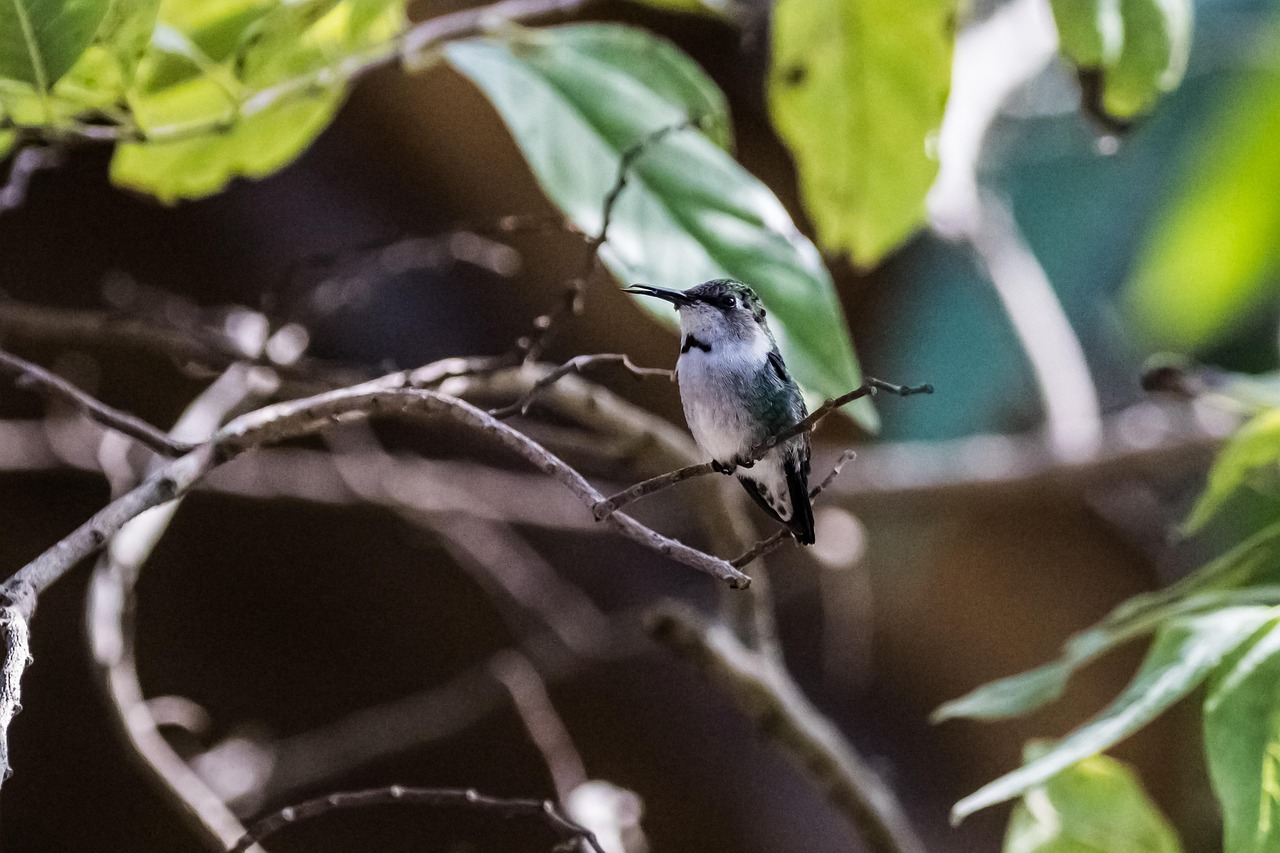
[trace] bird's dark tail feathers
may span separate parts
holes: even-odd
[[[784,469],[789,489],[792,508],[792,518],[787,524],[794,533],[798,542],[805,545],[812,545],[815,541],[814,517],[808,491],[808,463],[787,459],[784,463]]]

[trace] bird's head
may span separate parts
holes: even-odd
[[[679,313],[682,333],[694,336],[708,344],[724,341],[752,341],[763,335],[772,343],[772,337],[767,326],[765,309],[753,290],[748,285],[729,279],[710,280],[684,291],[679,291],[645,285],[633,285],[624,291],[672,302]]]

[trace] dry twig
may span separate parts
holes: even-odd
[[[137,417],[106,405],[50,371],[8,352],[0,350],[0,368],[18,375],[18,385],[35,387],[49,395],[63,400],[83,411],[91,420],[127,435],[162,456],[176,457],[190,451],[195,445],[177,440]]]

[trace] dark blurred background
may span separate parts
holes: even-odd
[[[441,67],[416,76],[382,72],[361,82],[337,120],[304,157],[280,173],[204,201],[165,207],[109,186],[106,150],[76,150],[59,168],[37,174],[23,206],[0,216],[0,285],[8,298],[60,307],[97,308],[163,291],[200,306],[241,305],[308,326],[314,355],[380,370],[449,356],[503,353],[581,264],[582,244],[558,233],[510,236],[519,269],[476,265],[443,252],[436,262],[368,272],[368,247],[515,214],[551,212],[498,118],[468,84]],[[932,851],[997,850],[1007,810],[995,808],[951,829],[945,816],[953,801],[1016,764],[1028,736],[1059,734],[1113,697],[1138,661],[1133,649],[1085,670],[1063,701],[1031,719],[996,725],[926,723],[933,707],[982,683],[1049,660],[1064,639],[1127,596],[1186,572],[1198,554],[1170,548],[1166,534],[1199,488],[1212,441],[1195,440],[1157,464],[1038,473],[889,487],[866,479],[893,458],[867,447],[868,469],[853,463],[828,516],[862,552],[824,560],[787,550],[770,560],[788,663],[803,688],[896,788]],[[439,542],[381,509],[199,494],[188,500],[145,571],[139,588],[138,657],[145,695],[187,697],[209,712],[210,729],[173,738],[187,752],[230,736],[283,739],[450,680],[512,644],[513,636],[490,596]],[[1218,107],[1253,60],[1248,48],[1265,4],[1204,0],[1186,82],[1100,156],[1101,129],[1074,107],[1071,72],[1056,66],[1035,83],[1057,94],[999,119],[983,178],[1005,195],[1081,340],[1107,414],[1142,403],[1138,375],[1149,352],[1116,309],[1116,295],[1142,237]],[[643,826],[655,851],[829,851],[859,849],[856,837],[803,775],[685,665],[655,645],[635,656],[588,666],[549,689],[591,775],[636,791],[647,805]],[[932,399],[880,401],[884,445],[1033,431],[1041,417],[1026,360],[971,250],[925,232],[869,274],[832,262],[864,370],[889,380],[934,383]],[[5,851],[200,850],[202,846],[129,760],[89,667],[82,625],[86,570],[42,595],[33,633],[34,659],[12,735],[15,776],[5,785],[0,834]],[[342,775],[320,790],[390,784],[472,787],[507,796],[551,796],[546,768],[508,705],[446,737]],[[769,128],[762,98],[765,47],[726,25],[619,5],[600,6],[595,17],[636,21],[672,39],[699,61],[729,95],[740,157],[803,221],[788,156]],[[541,824],[456,813],[389,809],[335,816],[278,836],[271,850],[547,850],[553,838]],[[590,531],[521,527],[541,556],[610,612],[636,608],[664,595],[709,602],[708,580]],[[22,348],[110,403],[167,427],[206,381],[153,354],[66,344]],[[0,473],[0,563],[15,570],[82,521],[109,497],[100,475],[73,470]],[[1121,747],[1193,850],[1215,850],[1219,833],[1192,717],[1176,710]],[[641,364],[671,366],[676,342],[599,275],[590,286],[585,315],[570,320],[546,357],[554,362],[588,351],[625,351]],[[1265,313],[1208,356],[1230,367],[1274,367],[1274,316]],[[675,386],[601,374],[616,392],[682,426]],[[447,435],[410,429],[394,439],[431,457],[451,457]],[[35,419],[45,408],[36,396],[4,388],[0,416]],[[823,459],[855,435],[850,427],[824,427]],[[679,533],[681,496],[652,511]]]

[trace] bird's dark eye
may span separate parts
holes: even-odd
[[[737,303],[736,299],[732,296],[729,296],[724,299],[723,304],[726,309],[732,309],[736,307]]]

